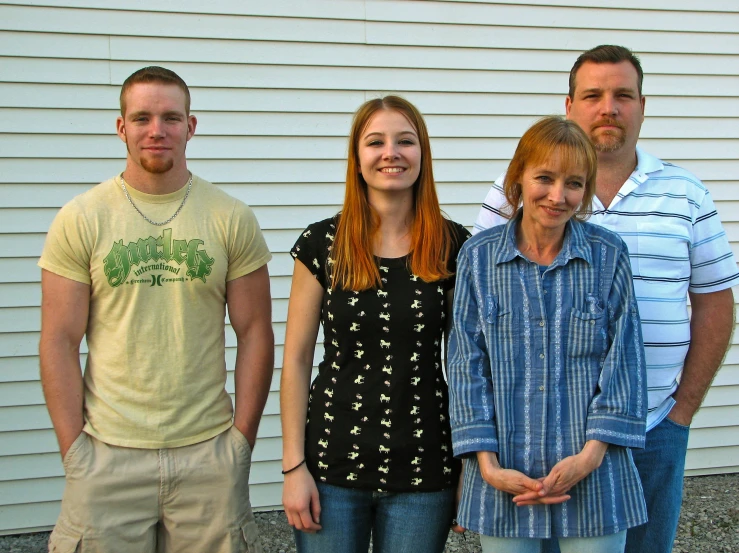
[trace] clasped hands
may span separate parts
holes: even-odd
[[[478,461],[483,479],[489,484],[499,490],[513,495],[512,501],[518,506],[563,503],[572,497],[567,493],[573,486],[586,477],[594,470],[599,467],[607,449],[607,444],[596,440],[589,440],[585,445],[580,453],[565,458],[555,465],[547,476],[536,479],[529,477],[520,471],[500,467],[496,452],[477,452]]]

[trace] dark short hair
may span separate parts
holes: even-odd
[[[507,203],[503,210],[510,219],[518,213],[522,198],[522,177],[527,166],[543,164],[556,153],[560,153],[560,159],[565,168],[584,167],[586,174],[582,204],[573,217],[582,221],[589,216],[595,191],[597,171],[597,154],[590,140],[583,130],[576,123],[561,116],[548,116],[539,120],[526,131],[519,142],[504,178],[503,188]]]
[[[623,62],[628,62],[632,64],[636,70],[638,77],[638,92],[640,97],[642,94],[643,72],[639,58],[630,50],[626,47],[615,45],[600,45],[583,53],[578,57],[569,74],[569,89],[568,96],[573,99],[576,85],[576,75],[581,66],[588,61],[597,64],[610,63],[615,64]]]
[[[120,94],[120,103],[121,115],[125,115],[126,104],[125,103],[125,96],[128,91],[133,85],[141,83],[158,83],[177,86],[185,93],[185,110],[187,115],[189,115],[190,109],[190,93],[187,85],[181,77],[171,70],[158,66],[147,66],[136,71],[129,76],[123,83]]]

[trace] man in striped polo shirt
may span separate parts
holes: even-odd
[[[566,114],[586,131],[597,149],[599,163],[592,217],[588,220],[618,233],[628,245],[646,352],[649,395],[646,448],[632,453],[641,477],[648,509],[648,524],[628,530],[626,553],[670,553],[679,517],[689,427],[726,352],[734,324],[734,302],[731,286],[739,284],[739,271],[709,192],[700,180],[686,170],[656,158],[636,146],[644,116],[645,98],[642,94],[643,71],[637,56],[622,46],[602,45],[583,53],[574,64],[569,76],[569,93],[565,100]],[[473,233],[506,222],[501,176],[487,194]],[[687,300],[689,295],[693,314],[688,317]]]

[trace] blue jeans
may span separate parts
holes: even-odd
[[[445,546],[454,512],[454,488],[435,492],[410,492],[404,493],[378,492],[333,486],[317,482],[321,509],[320,522],[322,530],[312,535],[301,531],[294,531],[298,553],[367,553],[371,536],[374,553],[441,553]]]
[[[646,448],[632,450],[632,455],[640,476],[647,506],[649,520],[647,524],[628,529],[625,553],[671,553],[678,524],[683,492],[683,481],[689,431],[689,427],[679,425],[667,417],[646,434]]]
[[[546,539],[520,538],[503,538],[480,535],[480,540],[482,548],[482,553],[540,553],[544,545],[549,542],[558,543],[563,553],[623,553],[626,536],[626,530],[614,534],[603,536],[579,538],[554,538],[550,540]]]

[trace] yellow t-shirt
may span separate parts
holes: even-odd
[[[217,435],[231,425],[232,403],[225,389],[224,328],[227,282],[247,274],[266,264],[271,257],[252,209],[211,184],[193,175],[192,190],[183,208],[174,220],[161,227],[146,222],[125,197],[118,178],[108,180],[70,201],[57,215],[48,234],[39,266],[53,273],[92,286],[86,337],[89,351],[85,371],[84,430],[104,442],[120,446],[142,448],[176,447],[197,443]],[[134,202],[152,221],[164,221],[174,213],[184,197],[187,187],[166,195],[147,195],[127,187]]]

